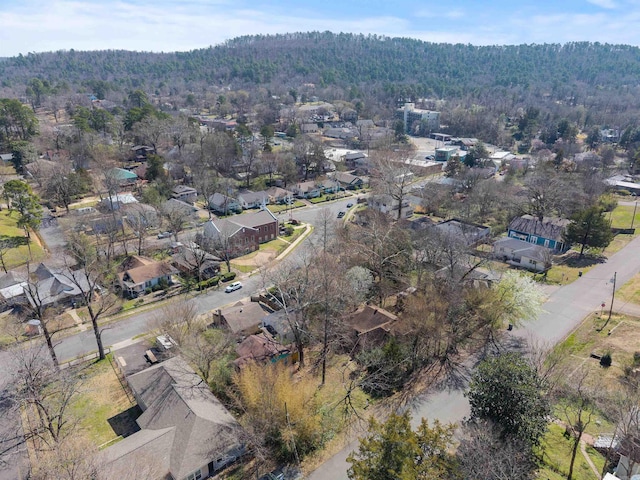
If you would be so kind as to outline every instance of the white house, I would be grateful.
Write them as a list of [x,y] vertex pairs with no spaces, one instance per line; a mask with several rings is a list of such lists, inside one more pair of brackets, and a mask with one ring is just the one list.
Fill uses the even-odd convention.
[[543,271],[551,266],[551,252],[545,248],[519,239],[506,237],[498,240],[493,244],[493,250],[494,256],[503,260],[512,265],[524,268],[532,271],[539,272]]

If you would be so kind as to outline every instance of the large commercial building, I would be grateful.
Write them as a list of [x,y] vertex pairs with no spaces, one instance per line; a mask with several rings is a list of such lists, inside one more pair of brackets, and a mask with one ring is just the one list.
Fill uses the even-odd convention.
[[414,103],[405,103],[403,107],[399,108],[396,113],[397,117],[403,120],[406,133],[416,133],[416,122],[420,123],[426,122],[429,132],[439,129],[439,120],[440,112],[421,109],[416,109]]

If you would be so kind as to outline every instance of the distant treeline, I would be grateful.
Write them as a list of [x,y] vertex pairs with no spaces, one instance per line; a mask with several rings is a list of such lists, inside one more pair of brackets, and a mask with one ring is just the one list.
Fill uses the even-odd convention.
[[180,82],[214,85],[298,84],[302,82],[346,88],[362,85],[378,85],[391,95],[406,96],[426,96],[440,98],[465,96],[487,90],[523,91],[528,95],[548,95],[563,99],[605,90],[629,93],[636,88],[640,77],[640,49],[633,46],[581,42],[562,44],[495,46],[431,43],[413,39],[325,32],[239,37],[217,46],[185,52],[156,53],[115,50],[83,52],[74,50],[21,55],[0,61],[0,79],[3,87],[17,87],[36,77],[54,83],[91,86],[94,90],[144,88],[149,89]]

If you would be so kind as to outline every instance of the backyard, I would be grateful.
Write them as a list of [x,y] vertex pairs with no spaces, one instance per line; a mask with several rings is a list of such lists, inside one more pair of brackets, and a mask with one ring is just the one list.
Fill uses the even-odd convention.
[[87,364],[79,371],[83,382],[80,394],[73,400],[70,406],[71,413],[79,419],[78,428],[98,447],[104,447],[134,432],[139,429],[135,421],[140,411],[132,397],[127,394],[111,363],[111,359],[109,358],[103,361]]

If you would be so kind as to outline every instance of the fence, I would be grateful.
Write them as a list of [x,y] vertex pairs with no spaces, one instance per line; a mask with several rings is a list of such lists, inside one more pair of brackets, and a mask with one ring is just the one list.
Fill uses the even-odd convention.
[[[62,370],[67,368],[73,366],[93,360],[98,359],[99,355],[97,351],[92,353],[81,357],[77,357],[68,361],[59,364],[59,368]],[[111,350],[108,346],[105,350],[105,355],[111,354]]]

